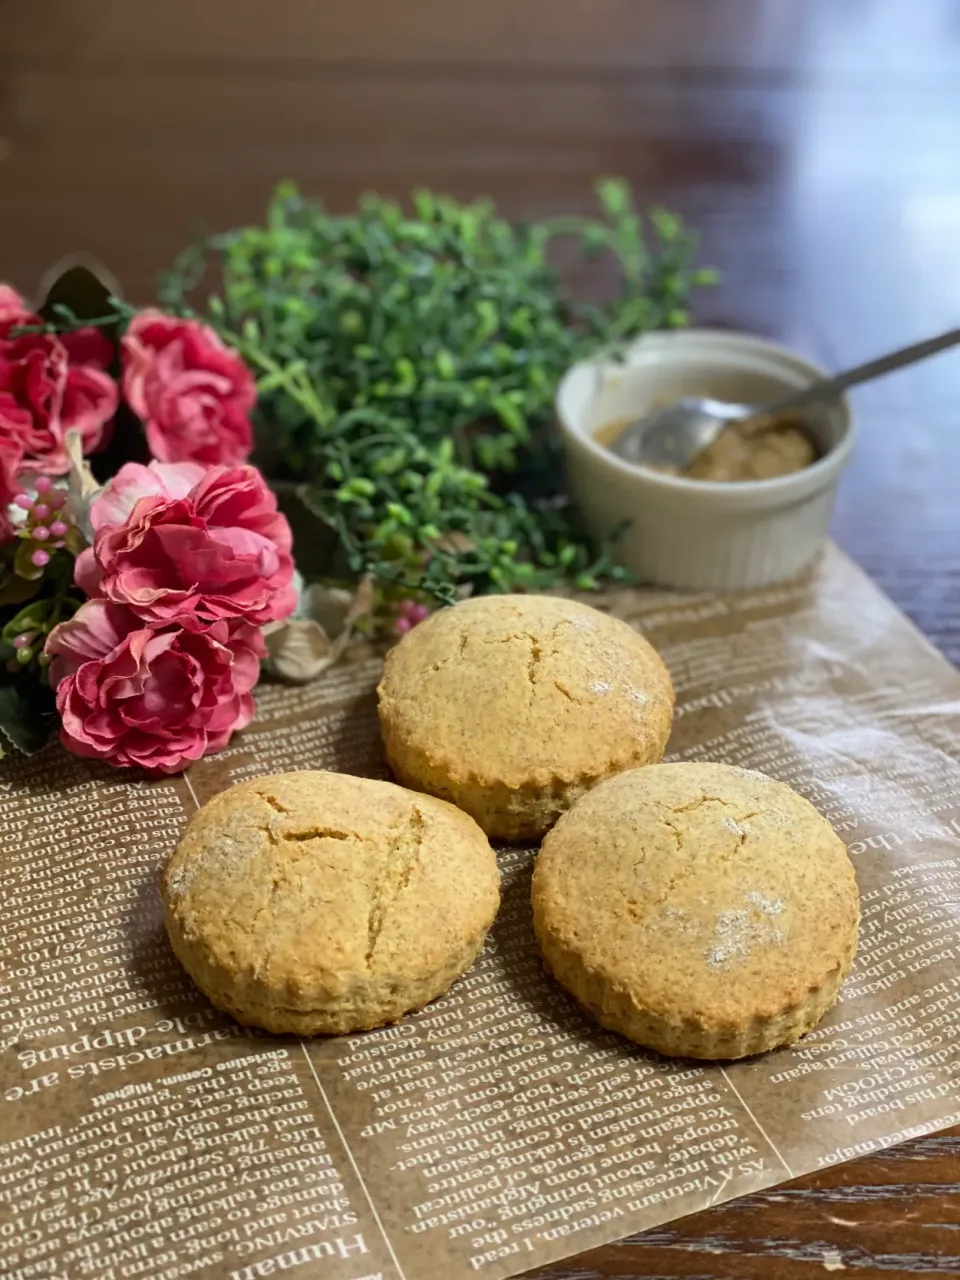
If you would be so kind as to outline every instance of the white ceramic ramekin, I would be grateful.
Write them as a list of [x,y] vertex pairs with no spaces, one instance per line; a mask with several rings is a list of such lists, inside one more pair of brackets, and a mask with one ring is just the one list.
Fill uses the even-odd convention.
[[838,479],[853,450],[853,427],[846,399],[803,414],[821,449],[821,458],[807,469],[775,479],[740,483],[705,482],[654,472],[623,461],[598,442],[594,434],[608,424],[639,416],[649,407],[686,395],[706,395],[738,403],[764,403],[827,375],[823,370],[778,346],[750,336],[710,330],[685,330],[644,335],[630,346],[621,362],[599,358],[574,365],[562,379],[555,401],[566,450],[570,490],[592,535],[605,539],[627,521],[628,527],[614,548],[617,559],[646,583],[700,590],[748,589],[782,581],[799,572],[813,560],[828,530]]

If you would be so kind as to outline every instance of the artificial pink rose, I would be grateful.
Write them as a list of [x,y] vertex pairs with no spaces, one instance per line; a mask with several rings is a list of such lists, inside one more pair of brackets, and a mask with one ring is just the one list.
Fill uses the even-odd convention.
[[17,324],[38,322],[39,318],[30,313],[24,300],[12,287],[0,283],[0,336],[4,336],[11,325]]
[[198,632],[175,625],[158,628],[146,626],[128,610],[106,600],[87,601],[72,618],[56,627],[47,639],[46,652],[51,657],[50,680],[55,689],[63,745],[80,756],[106,760],[119,767],[140,767],[154,774],[172,774],[205,755],[224,749],[235,731],[244,728],[255,714],[251,691],[259,677],[259,663],[266,650],[259,630],[242,623],[218,622]]
[[255,381],[239,354],[228,348],[211,328],[196,321],[167,316],[155,310],[146,310],[134,317],[122,341],[124,394],[133,411],[145,422],[148,445],[154,458],[165,463],[192,460],[208,465],[245,462],[253,447],[253,432],[249,417],[256,401]]
[[39,333],[14,335],[13,330],[26,326],[42,326],[42,318],[29,310],[21,296],[9,286],[0,284],[0,440],[4,443],[8,456],[17,451],[47,471],[42,461],[56,455],[61,447],[59,418],[66,373],[66,351],[55,336]]
[[18,478],[22,465],[22,452],[15,441],[0,437],[0,542],[9,541],[14,535],[14,527],[10,518],[10,506],[22,487]]
[[129,607],[143,620],[156,625],[179,620],[187,626],[234,618],[260,625],[287,617],[296,606],[290,529],[285,517],[277,511],[276,499],[257,470],[250,466],[204,468],[192,463],[154,464],[126,464],[91,505],[94,545],[82,553],[76,564],[76,582],[87,595],[104,597]]
[[108,369],[113,360],[114,346],[98,327],[89,326],[71,332],[62,334],[61,339],[67,351],[70,363],[79,365],[90,366],[102,370]]
[[58,474],[66,470],[68,465],[63,446],[61,414],[67,367],[66,350],[55,335],[32,332],[16,338],[0,339],[0,438],[17,443],[30,463],[43,472]]
[[[97,326],[89,326],[59,335],[59,339],[66,350],[70,364],[93,366],[105,371],[113,361],[114,345]],[[11,330],[15,328],[44,325],[43,317],[29,309],[24,299],[11,286],[0,284],[0,341],[12,338]]]
[[126,463],[108,483],[96,499],[96,512],[91,511],[95,529],[125,525],[140,499],[159,497],[172,500],[186,498],[206,474],[208,469],[199,464],[190,462],[167,464],[154,461],[147,465],[136,463]]
[[65,433],[73,428],[81,433],[83,453],[89,453],[105,444],[106,430],[116,411],[120,395],[115,382],[104,370],[111,358],[112,346],[96,329],[86,328],[61,338],[53,334],[36,332],[14,336],[13,329],[43,324],[41,317],[28,311],[19,296],[7,286],[0,286],[0,438],[17,442],[32,469],[47,474],[61,474],[70,468],[65,448]]
[[106,372],[113,358],[113,346],[96,327],[86,327],[60,337],[68,353],[67,375],[63,393],[61,416],[63,434],[70,430],[77,430],[81,433],[83,454],[89,454],[103,448],[109,442],[109,429],[119,404],[119,388],[113,378]]
[[77,365],[69,364],[67,370],[61,409],[61,427],[64,438],[69,430],[79,430],[82,442],[82,452],[86,455],[102,449],[109,441],[111,424],[119,404],[119,390],[117,384],[109,375],[93,365]]

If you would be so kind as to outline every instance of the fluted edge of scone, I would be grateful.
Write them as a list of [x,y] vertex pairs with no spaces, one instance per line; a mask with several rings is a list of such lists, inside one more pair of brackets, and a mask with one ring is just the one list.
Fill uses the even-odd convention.
[[293,1034],[301,1036],[340,1035],[374,1029],[399,1022],[405,1015],[418,1011],[447,992],[472,966],[482,951],[489,930],[488,926],[469,939],[447,965],[424,978],[406,985],[401,992],[389,981],[366,986],[354,1001],[347,1003],[340,999],[306,1009],[294,1008],[262,999],[264,992],[249,988],[239,995],[224,984],[222,972],[205,961],[186,937],[168,908],[165,912],[166,926],[173,951],[196,985],[215,1007],[243,1025],[261,1028],[273,1034]]
[[669,1022],[646,1007],[628,988],[611,989],[604,977],[584,966],[581,956],[546,926],[534,900],[534,930],[546,969],[602,1026],[664,1056],[720,1061],[741,1059],[794,1043],[813,1029],[834,1005],[853,964],[858,946],[858,931],[854,934],[846,954],[824,982],[809,989],[803,1001],[785,1003],[781,1008],[745,1022],[709,1027],[701,1019]]
[[389,729],[383,731],[385,755],[392,772],[401,785],[448,801],[472,817],[488,837],[514,843],[539,840],[579,798],[600,782],[624,770],[661,762],[669,730],[669,717],[665,717],[662,745],[653,750],[624,753],[606,761],[599,768],[570,778],[552,774],[546,780],[512,787],[500,782],[485,781],[474,773],[459,773],[448,759],[433,757],[408,742],[397,745]]

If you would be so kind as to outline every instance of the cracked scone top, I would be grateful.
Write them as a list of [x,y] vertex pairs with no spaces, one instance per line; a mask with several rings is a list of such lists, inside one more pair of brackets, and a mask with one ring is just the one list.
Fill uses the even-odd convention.
[[216,796],[193,816],[163,875],[162,884],[166,923],[173,949],[193,980],[215,1005],[238,1020],[276,1033],[339,1034],[389,1024],[441,994],[474,962],[499,905],[499,873],[490,843],[471,819],[443,801],[409,793],[390,783],[332,773],[306,771],[253,779]]
[[439,612],[409,632],[387,656],[379,691],[380,721],[387,757],[400,783],[446,798],[474,817],[488,835],[506,839],[537,839],[584,792],[599,780],[621,770],[660,760],[670,733],[674,694],[668,671],[652,646],[626,623],[577,602],[553,597],[507,595],[475,598]]
[[785,785],[759,774],[719,764],[672,763],[626,772],[599,785],[572,808],[547,837],[535,866],[532,893],[535,933],[548,968],[603,1025],[663,1054],[712,1059],[739,1058],[792,1042],[811,1029],[834,1003],[858,946],[859,900],[853,868],[842,841],[812,805]]

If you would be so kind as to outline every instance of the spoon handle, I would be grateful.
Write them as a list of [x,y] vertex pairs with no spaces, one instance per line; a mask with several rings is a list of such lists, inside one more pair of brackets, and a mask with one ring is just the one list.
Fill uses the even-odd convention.
[[767,405],[750,416],[750,420],[763,418],[825,399],[833,398],[848,388],[924,359],[950,347],[960,343],[960,327],[875,359],[828,379],[822,380]]

